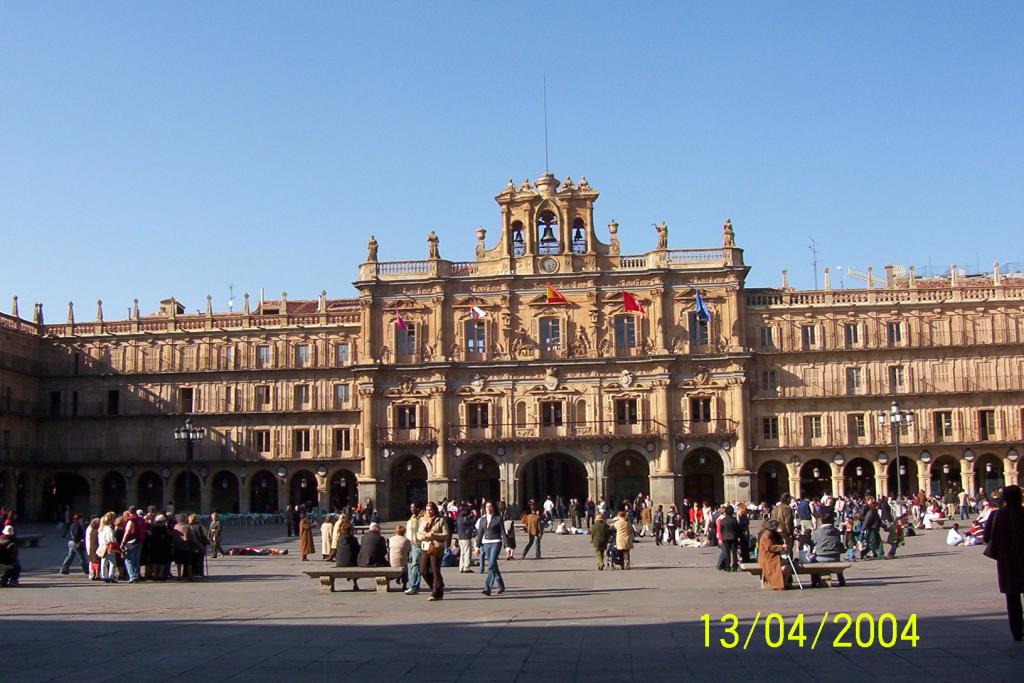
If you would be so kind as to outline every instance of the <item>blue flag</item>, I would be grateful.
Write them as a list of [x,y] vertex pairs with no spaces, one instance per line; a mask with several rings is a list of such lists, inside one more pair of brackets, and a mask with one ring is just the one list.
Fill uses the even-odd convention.
[[697,319],[702,320],[706,322],[710,322],[713,316],[711,311],[702,297],[699,290],[696,291],[695,307],[695,311]]

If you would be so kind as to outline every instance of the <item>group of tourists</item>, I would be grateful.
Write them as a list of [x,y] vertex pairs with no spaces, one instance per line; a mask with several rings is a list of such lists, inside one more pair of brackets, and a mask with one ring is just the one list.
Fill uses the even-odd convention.
[[67,542],[67,554],[58,572],[68,576],[73,565],[80,566],[84,575],[94,581],[106,583],[153,581],[164,581],[174,578],[184,581],[195,581],[207,575],[206,558],[212,548],[213,557],[227,553],[221,546],[222,524],[216,512],[212,514],[208,525],[201,524],[196,514],[173,514],[173,507],[162,511],[151,505],[147,510],[129,509],[119,514],[112,511],[88,520],[69,510],[63,534]]

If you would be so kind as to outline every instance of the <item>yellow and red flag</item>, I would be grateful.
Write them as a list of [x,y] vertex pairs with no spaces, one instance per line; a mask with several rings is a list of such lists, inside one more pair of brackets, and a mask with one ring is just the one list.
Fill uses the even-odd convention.
[[547,284],[546,287],[546,291],[547,303],[567,303],[567,300],[563,294],[557,290],[554,286]]

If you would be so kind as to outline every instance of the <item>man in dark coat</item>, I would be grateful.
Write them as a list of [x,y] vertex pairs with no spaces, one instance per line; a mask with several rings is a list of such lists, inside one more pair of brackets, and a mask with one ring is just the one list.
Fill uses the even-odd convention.
[[88,575],[88,565],[85,552],[85,530],[82,524],[82,520],[81,516],[77,514],[73,514],[71,518],[71,522],[67,531],[68,545],[68,551],[64,561],[59,571],[63,575],[69,574],[70,568],[73,561],[77,557],[84,573]]
[[359,550],[357,561],[358,566],[363,567],[375,567],[388,566],[387,551],[387,544],[380,532],[379,524],[371,524],[367,532],[363,535]]
[[738,541],[740,534],[739,524],[734,515],[734,510],[732,506],[728,505],[718,523],[721,546],[721,550],[717,568],[722,571],[736,571],[738,567],[737,557]]
[[360,549],[359,541],[353,536],[352,524],[344,523],[341,528],[336,553],[336,567],[356,567]]
[[880,533],[882,522],[877,506],[874,500],[868,500],[866,506],[866,511],[863,518],[863,529],[866,540],[865,546],[861,553],[861,559],[865,559],[869,552],[873,553],[875,559],[880,559],[884,558]]
[[1022,507],[1022,489],[1018,486],[1012,485],[1004,488],[1002,496],[1002,507],[990,515],[984,528],[984,539],[987,544],[985,555],[996,560],[999,591],[1005,594],[1009,622],[1012,636],[1017,641],[1021,641],[1024,636],[1024,610],[1022,610],[1022,593],[1024,593],[1024,507]]
[[592,543],[597,560],[597,570],[603,570],[605,566],[604,558],[610,539],[610,531],[608,525],[605,523],[603,515],[596,515],[595,521],[591,526],[590,532],[592,537]]

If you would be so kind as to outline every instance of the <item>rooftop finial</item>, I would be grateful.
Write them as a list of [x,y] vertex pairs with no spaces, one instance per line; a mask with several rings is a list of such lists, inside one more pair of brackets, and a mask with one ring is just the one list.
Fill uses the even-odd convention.
[[18,303],[18,296],[14,295],[12,298],[12,316],[16,318],[20,317],[19,316]]
[[248,292],[245,292],[243,299],[243,313],[249,316],[250,312],[250,296]]
[[97,300],[97,309],[96,320],[99,322],[103,322],[103,313],[102,304],[103,304],[102,300]]
[[72,325],[74,324],[74,320],[73,301],[68,301],[68,305],[67,324]]
[[208,294],[206,298],[206,315],[209,317],[213,315],[212,299],[212,295]]
[[139,309],[139,301],[137,297],[133,301],[132,312],[131,317],[135,320],[139,320],[140,316]]

